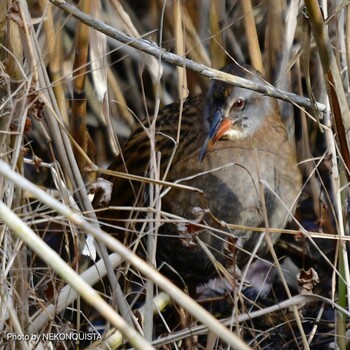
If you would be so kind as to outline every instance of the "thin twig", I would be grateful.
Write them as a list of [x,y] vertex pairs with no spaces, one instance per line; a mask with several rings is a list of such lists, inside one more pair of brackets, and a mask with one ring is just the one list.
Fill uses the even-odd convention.
[[[186,68],[198,73],[208,78],[222,81],[240,87],[256,91],[269,96],[299,105],[300,107],[311,108],[312,104],[310,100],[289,92],[279,90],[270,85],[263,84],[252,82],[246,79],[231,75],[195,62],[183,57],[159,48],[155,43],[144,39],[134,38],[86,14],[62,0],[49,0],[55,5],[62,9],[62,10],[78,19],[82,22],[116,40],[127,45],[161,59],[168,63]],[[322,112],[326,112],[326,105],[317,102],[316,108]]]

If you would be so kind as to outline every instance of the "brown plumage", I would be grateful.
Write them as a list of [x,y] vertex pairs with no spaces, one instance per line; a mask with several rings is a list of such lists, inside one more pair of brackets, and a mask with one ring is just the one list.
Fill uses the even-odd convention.
[[[207,212],[201,220],[194,212],[197,208],[208,209],[220,221],[231,224],[253,227],[261,227],[284,228],[294,209],[301,185],[301,178],[292,149],[289,144],[276,100],[252,91],[231,86],[222,82],[213,81],[206,95],[189,98],[184,102],[181,123],[180,141],[177,147],[175,142],[179,127],[180,103],[168,105],[159,112],[156,125],[156,150],[160,152],[160,180],[168,169],[164,180],[194,187],[202,190],[204,195],[185,189],[162,187],[162,191],[168,191],[162,198],[162,210],[193,221],[193,224],[180,225],[171,223],[162,224],[159,229],[157,255],[158,262],[165,261],[175,269],[184,280],[195,283],[203,282],[214,276],[216,270],[204,250],[195,238],[197,236],[210,250],[218,261],[225,265],[229,263],[228,244],[233,241],[229,237],[240,236],[243,243],[243,249],[252,252],[262,233],[230,229],[222,225]],[[132,134],[123,148],[124,165],[121,156],[111,164],[110,169],[141,176],[149,177],[150,142],[144,127],[140,126]],[[111,176],[106,178],[113,182],[113,191],[110,206],[148,206],[148,185]],[[231,64],[224,71],[255,81],[261,82],[260,75],[250,67]],[[103,213],[102,220],[121,226],[120,219],[124,219],[130,214],[124,211],[110,210]],[[238,265],[247,261],[247,254],[238,252]],[[257,254],[266,253],[267,247],[263,239]],[[219,233],[209,227],[222,230],[227,233]],[[274,242],[278,239],[278,234],[272,234]],[[208,228],[198,227],[198,222]],[[264,218],[265,207],[268,223]]]

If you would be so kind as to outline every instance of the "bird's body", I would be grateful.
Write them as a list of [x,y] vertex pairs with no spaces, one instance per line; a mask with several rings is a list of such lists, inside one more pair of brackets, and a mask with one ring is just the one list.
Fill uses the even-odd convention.
[[[252,252],[262,233],[247,230],[227,229],[224,223],[252,227],[284,228],[294,209],[301,185],[300,175],[292,149],[288,142],[286,131],[282,123],[277,103],[274,99],[220,82],[213,82],[208,94],[186,99],[183,105],[183,111],[180,117],[180,103],[167,106],[161,110],[157,118],[155,138],[155,149],[160,152],[160,180],[194,187],[203,191],[203,195],[196,191],[174,187],[163,186],[161,190],[167,192],[162,198],[161,210],[194,222],[194,225],[166,222],[159,227],[157,256],[159,261],[165,261],[175,269],[183,279],[194,282],[204,282],[215,275],[215,267],[200,244],[193,237],[197,236],[210,250],[217,260],[225,265],[227,262],[228,244],[233,241],[228,237],[237,236],[242,237],[243,249]],[[111,164],[110,169],[148,177],[150,160],[150,147],[149,136],[141,125],[131,136],[123,148],[124,164],[121,157]],[[136,181],[131,182],[117,177],[108,177],[113,183],[113,192],[110,206],[149,206],[148,186]],[[261,79],[236,66],[226,71],[251,79]],[[194,212],[196,208],[209,209],[211,213],[206,213],[200,221]],[[221,128],[221,120],[217,126],[212,125],[218,112],[228,124]],[[266,253],[267,247],[263,239],[257,253]],[[245,263],[247,255],[238,252],[238,263]],[[121,216],[116,212],[109,211],[105,216],[114,219]],[[180,127],[179,145],[175,142]],[[277,241],[278,235],[272,234],[273,241]],[[227,232],[220,233],[210,227]]]

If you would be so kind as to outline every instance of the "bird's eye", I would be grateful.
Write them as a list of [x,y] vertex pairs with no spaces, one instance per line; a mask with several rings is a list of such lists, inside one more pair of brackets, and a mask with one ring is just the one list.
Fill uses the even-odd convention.
[[234,107],[236,109],[241,110],[243,109],[245,105],[245,101],[244,98],[240,97],[234,102],[233,108]]

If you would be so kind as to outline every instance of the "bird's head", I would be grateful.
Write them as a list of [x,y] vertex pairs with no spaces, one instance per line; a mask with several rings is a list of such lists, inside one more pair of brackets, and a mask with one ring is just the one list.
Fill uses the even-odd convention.
[[[207,152],[215,143],[218,139],[229,139],[233,140],[247,137],[251,135],[260,128],[263,123],[266,116],[273,112],[274,108],[278,108],[275,100],[271,98],[254,91],[233,86],[222,81],[212,80],[207,96],[204,116],[209,132],[200,152],[199,159],[201,162]],[[247,79],[254,82],[262,83],[263,81],[260,74],[256,70],[249,66],[245,65],[230,64],[222,69],[222,71]]]

